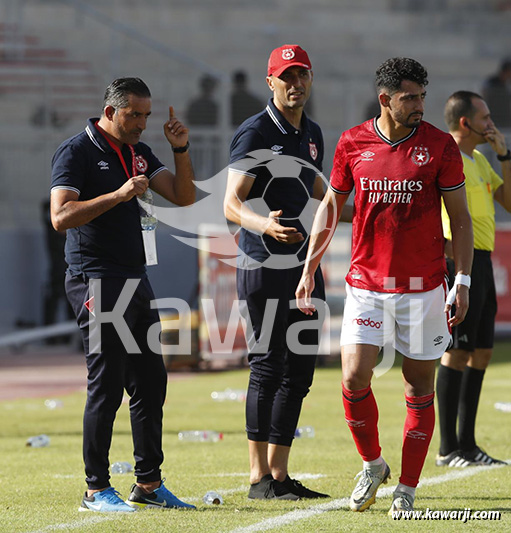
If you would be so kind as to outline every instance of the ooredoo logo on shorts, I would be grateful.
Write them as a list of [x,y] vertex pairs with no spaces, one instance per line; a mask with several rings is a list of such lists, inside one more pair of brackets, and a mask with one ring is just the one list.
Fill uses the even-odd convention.
[[372,328],[380,329],[382,325],[383,321],[374,321],[369,318],[364,319],[362,318],[354,318],[352,322],[354,324],[356,324],[360,326],[366,326]]

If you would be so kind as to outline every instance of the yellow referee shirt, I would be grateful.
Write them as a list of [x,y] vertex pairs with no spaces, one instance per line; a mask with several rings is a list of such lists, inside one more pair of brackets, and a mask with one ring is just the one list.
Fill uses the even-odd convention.
[[[494,251],[495,233],[495,211],[493,194],[503,183],[502,178],[495,172],[484,155],[475,149],[471,158],[462,152],[468,208],[472,218],[474,238],[474,248],[489,251]],[[445,239],[452,240],[452,237],[449,220],[445,207],[442,202],[442,220]]]

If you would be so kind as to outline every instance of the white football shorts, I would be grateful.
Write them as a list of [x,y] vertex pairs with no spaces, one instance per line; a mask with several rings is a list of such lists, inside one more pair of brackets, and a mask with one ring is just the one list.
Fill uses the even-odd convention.
[[379,292],[355,288],[346,283],[347,298],[345,304],[341,335],[341,346],[360,344],[374,345],[381,348],[386,345],[392,343],[393,347],[402,354],[412,359],[429,360],[440,358],[451,343],[451,332],[447,321],[448,317],[444,310],[447,292],[447,285],[443,284],[430,291],[414,293],[393,293]]

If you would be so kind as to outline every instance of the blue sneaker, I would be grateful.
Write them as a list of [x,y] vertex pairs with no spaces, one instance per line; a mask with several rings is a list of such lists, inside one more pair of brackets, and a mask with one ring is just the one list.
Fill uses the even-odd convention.
[[94,493],[93,495],[89,497],[86,491],[79,510],[81,512],[87,511],[102,512],[132,512],[136,510],[135,508],[129,506],[120,498],[120,494],[112,486],[102,491]]
[[151,493],[146,493],[139,487],[135,483],[132,487],[129,497],[126,501],[126,503],[133,508],[143,509],[156,508],[162,509],[167,508],[190,509],[196,509],[195,505],[188,504],[180,500],[165,487],[164,484],[165,479],[163,479],[159,487]]

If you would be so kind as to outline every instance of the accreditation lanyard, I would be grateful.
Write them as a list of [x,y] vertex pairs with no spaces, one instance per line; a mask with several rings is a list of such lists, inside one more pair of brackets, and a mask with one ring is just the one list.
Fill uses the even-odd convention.
[[[137,175],[136,158],[135,150],[132,145],[127,145],[131,153],[132,173],[130,176],[123,154],[120,147],[115,144],[106,134],[96,121],[95,126],[104,137],[110,146],[116,153],[126,174],[128,180],[133,176]],[[157,254],[155,236],[155,230],[153,229],[147,230],[142,228],[142,235],[146,260],[146,264],[149,266],[157,264]],[[140,204],[140,199],[137,198],[141,215],[146,212]]]
[[136,175],[136,171],[137,171],[135,162],[136,156],[135,151],[132,145],[128,145],[129,150],[130,148],[132,167],[132,174],[130,174],[127,167],[126,162],[122,154],[121,148],[114,143],[107,135],[105,131],[99,126],[98,122],[95,123],[95,125],[98,130],[104,137],[110,146],[116,153],[119,159],[126,174],[128,180],[132,177]]

